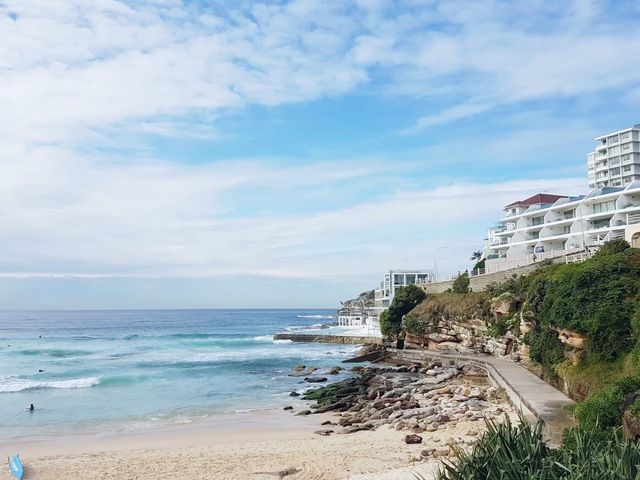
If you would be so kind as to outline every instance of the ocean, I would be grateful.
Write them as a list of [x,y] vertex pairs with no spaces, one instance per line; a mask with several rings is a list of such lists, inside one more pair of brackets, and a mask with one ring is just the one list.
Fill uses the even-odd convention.
[[[287,375],[296,364],[326,368],[334,366],[355,353],[356,347],[326,344],[296,344],[289,342],[273,342],[272,335],[277,331],[307,327],[332,321],[333,310],[138,310],[133,311],[0,311],[0,437],[4,439],[60,435],[75,433],[104,434],[142,430],[158,426],[193,422],[230,413],[281,407],[294,400],[288,398],[291,391],[301,391],[309,386],[299,379]],[[36,412],[24,411],[32,402]]]

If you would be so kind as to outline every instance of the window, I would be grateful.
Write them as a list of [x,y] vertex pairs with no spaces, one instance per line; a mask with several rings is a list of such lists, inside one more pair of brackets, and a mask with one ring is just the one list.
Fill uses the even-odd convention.
[[621,157],[617,156],[612,158],[609,160],[610,165],[618,165],[620,162],[620,158]]
[[403,284],[403,276],[399,274],[394,274],[394,285],[397,286],[402,286]]
[[623,151],[627,151],[631,150],[632,146],[633,145],[629,142],[630,143],[626,143],[621,146],[622,150]]
[[626,155],[622,155],[621,158],[622,162],[627,162],[631,160],[631,155],[629,154],[624,154]]
[[610,223],[609,219],[599,219],[593,221],[593,229],[597,229],[609,227]]
[[575,209],[571,210],[568,210],[563,212],[564,219],[570,219],[575,217]]
[[621,186],[622,183],[620,179],[615,179],[617,180],[613,180],[612,183],[613,186]]
[[618,167],[610,170],[610,175],[612,176],[616,176],[620,175],[620,168]]
[[540,225],[544,223],[544,217],[542,216],[538,217],[535,217],[531,219],[531,226],[535,226]]
[[615,147],[611,147],[608,149],[608,153],[611,157],[611,155],[618,155],[620,151],[620,147],[618,146],[613,146]]
[[621,141],[629,139],[631,136],[631,132],[625,132],[621,134],[620,135],[620,139]]
[[605,202],[597,203],[592,206],[593,212],[594,213],[602,213],[614,210],[615,206],[614,201],[609,201]]
[[416,283],[416,276],[413,274],[408,274],[407,273],[406,278],[407,285],[412,285]]
[[619,138],[618,139],[618,135],[614,135],[607,138],[608,143],[617,143]]
[[623,178],[623,181],[625,185],[629,184],[633,182],[633,176],[628,176]]
[[631,165],[627,165],[623,166],[623,172],[630,172],[631,170]]
[[572,227],[568,226],[564,226],[563,229],[563,234],[569,234],[570,232],[570,228]]

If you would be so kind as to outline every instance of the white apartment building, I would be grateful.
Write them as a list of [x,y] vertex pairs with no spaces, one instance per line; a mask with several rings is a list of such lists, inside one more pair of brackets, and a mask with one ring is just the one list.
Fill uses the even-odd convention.
[[398,288],[410,285],[423,284],[432,282],[434,278],[432,270],[391,270],[387,273],[385,273],[383,281],[380,283],[380,287],[374,291],[375,310],[379,313],[385,309],[388,308]]
[[624,187],[602,187],[591,190],[587,195],[572,197],[556,195],[538,194],[524,200],[512,203],[504,208],[505,215],[499,222],[489,229],[483,252],[485,260],[485,273],[491,273],[529,264],[549,258],[585,251],[592,247],[598,247],[607,241],[616,238],[625,238],[636,241],[635,233],[632,238],[629,233],[637,231],[640,223],[640,181],[635,181]]
[[633,182],[640,179],[640,124],[634,127],[604,135],[596,138],[597,144],[596,149],[587,155],[588,175],[588,183],[589,189],[608,187],[624,187],[629,185]]

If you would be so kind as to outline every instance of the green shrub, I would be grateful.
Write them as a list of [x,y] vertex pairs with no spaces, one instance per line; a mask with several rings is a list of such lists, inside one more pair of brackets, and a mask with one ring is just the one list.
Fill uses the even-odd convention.
[[468,273],[464,272],[457,277],[453,283],[452,288],[452,293],[469,293],[469,286],[470,282]]
[[541,472],[549,469],[548,464],[549,449],[543,440],[543,426],[541,422],[531,426],[526,420],[522,419],[520,423],[513,425],[507,416],[504,423],[498,424],[487,420],[487,430],[474,446],[470,453],[458,452],[458,462],[445,462],[438,474],[438,480],[501,479],[517,480],[522,479],[547,478],[539,476]]
[[579,423],[582,428],[591,429],[601,429],[603,430],[620,426],[622,422],[622,409],[625,395],[640,389],[640,379],[631,377],[619,381],[593,394],[583,401],[577,404],[574,409],[574,414]]
[[402,322],[402,328],[406,331],[413,334],[418,335],[425,335],[434,331],[437,327],[437,320],[434,326],[430,325],[430,323],[422,320],[416,316],[412,315],[406,315]]
[[507,419],[503,424],[487,423],[487,430],[478,441],[470,453],[458,452],[458,462],[445,461],[438,474],[438,480],[630,480],[640,478],[640,445],[625,440],[618,429],[606,432],[581,428],[566,430],[561,448],[555,450],[548,447],[543,439],[543,426],[541,422],[531,426],[522,418],[520,424],[514,425]]
[[629,351],[633,344],[633,338],[631,317],[636,313],[636,298],[640,290],[640,256],[638,250],[627,248],[621,251],[625,243],[616,243],[582,264],[564,265],[553,267],[535,277],[531,282],[527,295],[529,308],[533,311],[540,323],[558,328],[573,330],[588,335],[588,353],[597,354],[603,361],[610,361]]
[[486,286],[485,290],[492,298],[508,292],[515,296],[519,296],[526,293],[530,282],[534,278],[535,274],[524,276],[520,275],[520,276],[514,274],[509,278],[502,282],[491,282]]
[[623,239],[616,239],[609,241],[602,245],[596,254],[596,256],[604,256],[608,255],[621,253],[626,251],[631,248],[629,243]]
[[565,348],[563,343],[559,340],[557,332],[546,326],[537,326],[525,336],[525,342],[530,348],[530,358],[542,365],[546,374],[555,377],[555,373],[554,366],[564,360],[564,352]]
[[389,310],[387,309],[382,312],[379,317],[381,333],[386,337],[393,336],[397,336],[400,332],[400,324],[396,324],[392,323],[389,319]]
[[416,285],[409,285],[411,286],[401,287],[396,290],[394,297],[389,308],[381,313],[380,317],[381,331],[384,336],[396,336],[401,332],[401,328],[403,317],[413,309],[426,298],[425,292]]

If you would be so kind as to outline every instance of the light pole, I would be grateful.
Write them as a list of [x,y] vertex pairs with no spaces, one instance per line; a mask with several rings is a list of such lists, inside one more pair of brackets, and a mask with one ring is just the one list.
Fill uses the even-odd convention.
[[449,248],[446,246],[441,246],[437,247],[434,253],[434,281],[437,282],[438,280],[438,267],[437,258],[438,252],[439,250]]

